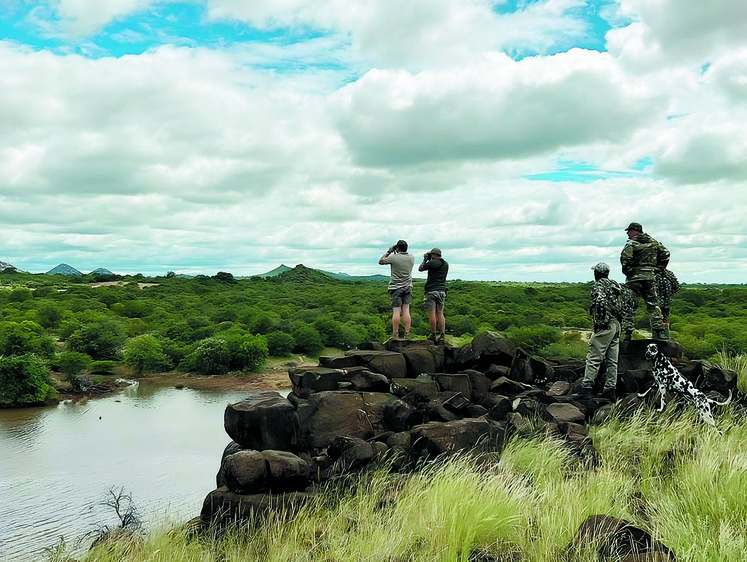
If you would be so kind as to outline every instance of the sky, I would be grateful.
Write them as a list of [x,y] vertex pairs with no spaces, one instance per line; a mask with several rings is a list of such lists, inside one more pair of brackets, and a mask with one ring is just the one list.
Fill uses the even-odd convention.
[[377,260],[396,240],[406,239],[416,257],[437,245],[451,266],[449,278],[498,281],[583,282],[592,279],[591,265],[604,260],[612,266],[611,278],[623,280],[618,259],[632,220],[671,250],[670,269],[685,283],[744,283],[747,279],[747,220],[744,201],[747,184],[747,2],[729,0],[163,0],[1,0],[0,5],[0,260],[37,274],[64,262],[85,273],[102,266],[118,274],[262,274],[283,263],[357,275],[389,274]]

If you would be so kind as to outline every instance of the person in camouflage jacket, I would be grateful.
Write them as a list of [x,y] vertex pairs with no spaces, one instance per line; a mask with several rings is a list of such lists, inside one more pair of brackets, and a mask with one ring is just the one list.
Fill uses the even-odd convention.
[[662,313],[658,303],[658,298],[656,290],[656,272],[665,270],[669,262],[670,252],[661,244],[648,234],[644,233],[641,224],[633,222],[625,229],[629,239],[622,251],[620,258],[623,273],[626,277],[626,285],[636,296],[634,309],[623,319],[623,340],[630,340],[634,329],[634,321],[639,299],[643,298],[648,310],[652,335],[653,339],[661,339],[665,337]]
[[593,388],[603,363],[606,367],[602,397],[614,402],[616,399],[617,369],[622,318],[632,306],[633,294],[621,284],[609,278],[609,265],[605,263],[598,263],[593,268],[595,280],[591,293],[591,303],[589,311],[593,322],[593,332],[590,338],[581,388],[577,396],[583,398],[592,398]]

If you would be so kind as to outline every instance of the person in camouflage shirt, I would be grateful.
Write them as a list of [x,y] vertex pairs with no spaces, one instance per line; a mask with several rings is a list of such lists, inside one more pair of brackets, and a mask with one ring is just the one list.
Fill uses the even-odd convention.
[[606,367],[602,397],[614,402],[616,400],[617,370],[621,329],[621,320],[632,305],[632,293],[617,282],[609,278],[610,266],[605,263],[598,263],[593,268],[595,280],[591,293],[590,313],[593,321],[593,332],[590,338],[582,384],[577,396],[583,398],[592,398],[593,388],[603,363]]
[[658,296],[656,290],[656,272],[665,270],[670,258],[670,252],[661,244],[648,234],[644,233],[641,224],[633,222],[625,229],[629,239],[622,251],[620,258],[623,273],[626,277],[626,286],[631,289],[636,296],[634,309],[623,318],[623,340],[630,340],[634,329],[634,321],[639,299],[643,298],[648,310],[652,335],[653,339],[664,339],[665,335],[662,312],[658,304]]

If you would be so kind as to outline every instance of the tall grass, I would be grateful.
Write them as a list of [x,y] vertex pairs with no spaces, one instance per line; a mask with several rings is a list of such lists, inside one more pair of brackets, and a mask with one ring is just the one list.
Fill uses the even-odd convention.
[[[238,524],[227,533],[192,537],[183,529],[153,531],[141,542],[100,546],[80,558],[84,561],[260,560],[265,561],[464,561],[486,559],[539,562],[567,559],[569,544],[582,521],[591,514],[607,514],[625,519],[643,528],[675,551],[680,561],[744,561],[747,557],[747,420],[734,409],[723,408],[715,413],[723,436],[702,423],[692,409],[678,413],[673,406],[661,413],[642,409],[627,417],[612,417],[603,425],[591,427],[590,435],[599,454],[597,466],[576,455],[559,440],[539,435],[512,438],[501,454],[460,455],[435,462],[412,474],[391,474],[383,469],[363,474],[355,480],[329,484],[319,498],[294,517],[278,514],[262,525]],[[573,561],[596,561],[594,552],[570,551]]]
[[715,361],[724,367],[737,373],[737,389],[743,394],[747,394],[747,356],[743,355],[730,355],[724,348],[715,355]]

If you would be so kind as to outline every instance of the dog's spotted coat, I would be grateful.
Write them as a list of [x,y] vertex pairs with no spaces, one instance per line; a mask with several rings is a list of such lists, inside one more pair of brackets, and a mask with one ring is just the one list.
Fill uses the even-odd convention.
[[[659,412],[663,411],[665,406],[665,396],[667,392],[675,392],[688,399],[692,402],[703,420],[715,428],[715,422],[711,409],[711,404],[722,406],[728,404],[731,400],[731,391],[727,400],[721,404],[709,398],[690,381],[683,376],[672,364],[668,357],[661,353],[656,344],[651,343],[646,347],[645,356],[653,365],[652,374],[661,397]],[[654,386],[638,396],[643,398]]]

